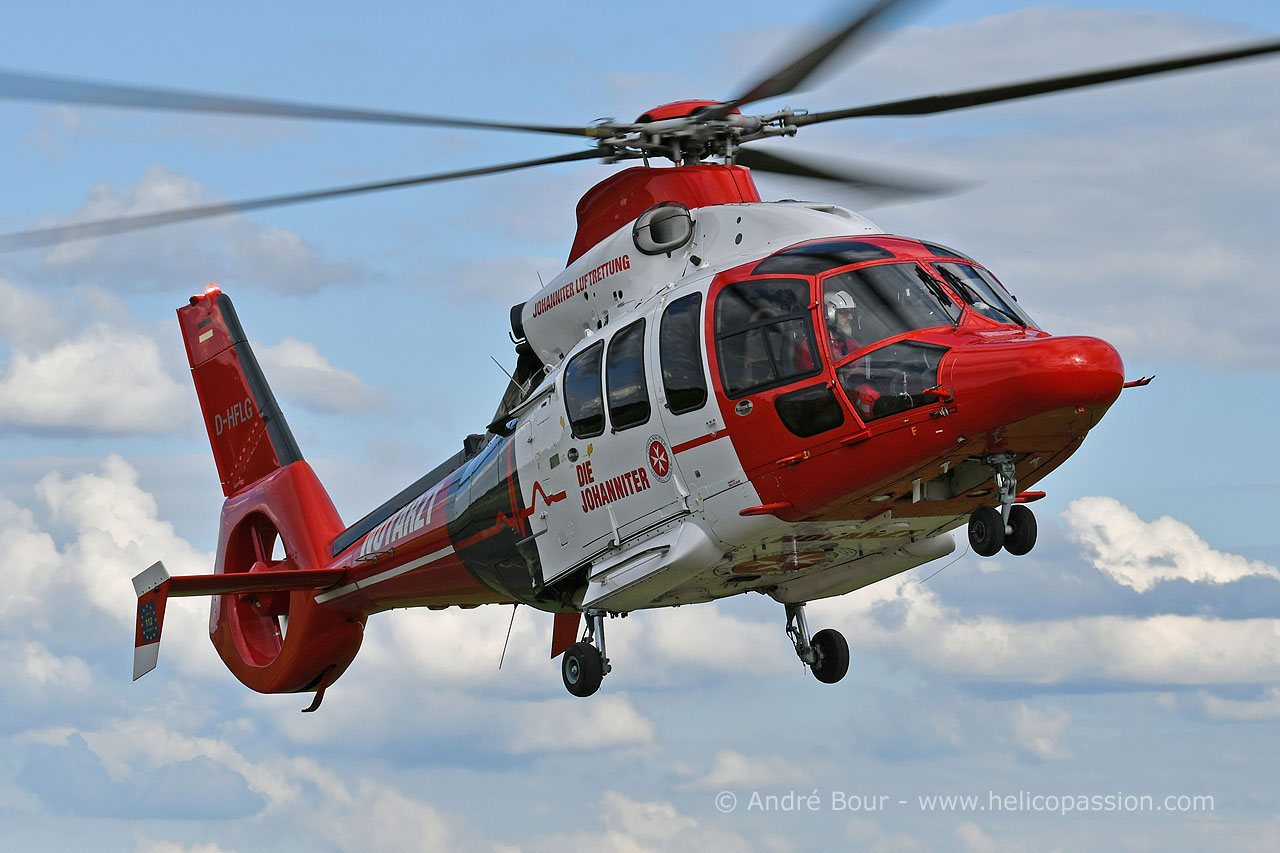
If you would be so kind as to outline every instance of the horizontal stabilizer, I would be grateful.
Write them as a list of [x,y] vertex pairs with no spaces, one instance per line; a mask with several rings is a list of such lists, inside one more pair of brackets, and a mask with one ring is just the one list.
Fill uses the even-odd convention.
[[157,562],[133,579],[138,602],[135,632],[134,681],[156,667],[167,598],[227,594],[261,591],[284,592],[327,588],[337,583],[345,573],[344,569],[293,570],[226,573],[170,577],[162,562]]

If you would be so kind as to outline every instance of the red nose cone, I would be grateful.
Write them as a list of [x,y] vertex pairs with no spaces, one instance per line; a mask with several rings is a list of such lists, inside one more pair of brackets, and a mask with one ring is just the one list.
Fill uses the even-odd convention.
[[982,343],[953,350],[949,386],[954,388],[958,400],[981,407],[984,413],[1005,424],[1064,408],[1093,410],[1095,422],[1120,394],[1124,380],[1123,364],[1117,351],[1107,342],[1091,337],[1050,337],[1038,339]]

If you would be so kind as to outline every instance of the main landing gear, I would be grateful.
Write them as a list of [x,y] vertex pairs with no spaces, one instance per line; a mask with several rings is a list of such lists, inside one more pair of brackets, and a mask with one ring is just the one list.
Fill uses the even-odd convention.
[[831,628],[821,630],[810,638],[804,607],[804,603],[784,603],[787,618],[786,631],[791,639],[800,660],[810,668],[815,678],[824,683],[835,683],[841,680],[847,672],[850,660],[848,644],[841,633]]
[[611,669],[605,652],[604,621],[604,611],[585,611],[587,628],[584,638],[570,646],[562,655],[562,676],[565,686],[571,694],[580,697],[590,696],[598,690],[603,678]]
[[985,463],[993,469],[1000,509],[989,507],[979,507],[972,512],[968,524],[969,543],[974,552],[984,557],[993,556],[1003,548],[1011,554],[1019,556],[1029,553],[1036,543],[1037,526],[1034,513],[1024,505],[1015,503],[1017,495],[1014,460],[1011,454],[996,454],[986,458]]

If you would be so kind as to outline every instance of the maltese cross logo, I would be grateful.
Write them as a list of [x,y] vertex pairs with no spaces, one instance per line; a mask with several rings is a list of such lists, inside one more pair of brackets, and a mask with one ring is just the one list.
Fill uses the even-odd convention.
[[650,441],[648,448],[648,460],[650,467],[658,479],[665,482],[669,477],[671,464],[668,450],[661,438],[654,436]]

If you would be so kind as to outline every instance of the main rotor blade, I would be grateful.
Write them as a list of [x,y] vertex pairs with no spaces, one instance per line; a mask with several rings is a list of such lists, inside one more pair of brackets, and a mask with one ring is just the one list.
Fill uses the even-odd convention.
[[960,184],[933,176],[873,166],[843,163],[835,166],[813,164],[752,148],[741,148],[736,155],[736,162],[753,170],[836,182],[884,198],[910,196],[935,196],[953,193],[961,188]]
[[934,114],[1028,97],[1218,63],[1235,61],[1280,52],[1280,39],[1243,47],[1189,55],[1167,59],[952,93],[926,96],[846,109],[820,112],[794,117],[794,124],[800,126],[840,119],[868,116],[898,116]]
[[397,112],[326,106],[296,102],[265,100],[167,89],[104,83],[7,71],[0,71],[0,98],[163,110],[398,124],[508,130],[578,136],[593,136],[594,128],[499,122]]
[[821,42],[809,48],[787,64],[768,75],[738,97],[716,109],[726,114],[733,108],[752,102],[789,93],[799,87],[829,59],[831,55],[861,32],[900,7],[919,0],[875,0],[869,4],[861,5],[856,14],[852,15],[846,23]]
[[0,252],[50,246],[72,241],[119,234],[143,229],[249,211],[315,201],[319,200],[512,171],[544,165],[593,159],[601,155],[595,151],[581,151],[553,157],[372,183],[352,185],[308,192],[274,196],[235,202],[217,203],[187,208],[23,231],[0,236]]

